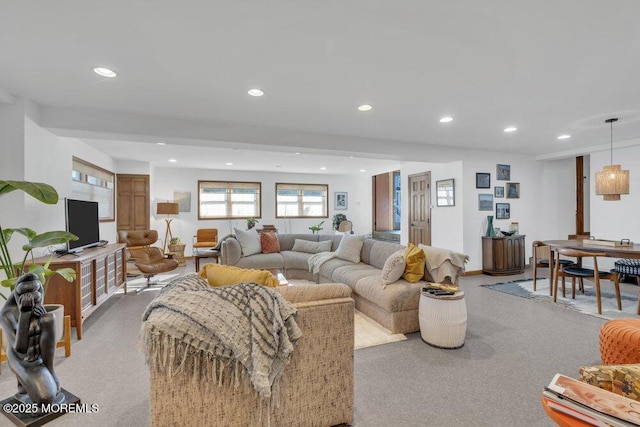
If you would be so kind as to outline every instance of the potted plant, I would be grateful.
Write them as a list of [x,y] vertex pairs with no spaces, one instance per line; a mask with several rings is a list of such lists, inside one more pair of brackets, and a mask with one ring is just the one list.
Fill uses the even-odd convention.
[[[50,277],[58,273],[66,280],[70,282],[75,279],[75,270],[68,268],[55,270],[48,269],[51,258],[43,265],[33,263],[26,265],[29,259],[34,260],[33,250],[37,248],[60,244],[79,239],[75,235],[66,231],[50,231],[39,234],[28,228],[3,228],[0,224],[0,264],[6,276],[0,283],[3,286],[9,288],[12,292],[19,277],[27,271],[37,275],[43,287],[43,301]],[[55,189],[47,184],[22,181],[6,181],[0,180],[0,196],[18,190],[22,191],[42,202],[48,204],[56,204],[58,200],[58,195]],[[8,243],[15,232],[26,237],[28,241],[22,248],[25,253],[20,262],[14,263],[8,248]],[[57,332],[58,340],[62,333],[63,307],[61,314],[55,318],[60,328]],[[60,310],[61,305],[45,305],[46,311]],[[0,294],[6,301],[7,297],[3,294]]]
[[247,224],[247,228],[250,229],[254,227],[259,222],[256,218],[252,217],[250,217],[246,219]]
[[333,228],[334,230],[338,230],[341,222],[347,220],[347,219],[346,215],[339,213],[340,214],[335,214],[333,217]]
[[316,234],[324,228],[322,226],[325,221],[321,221],[319,224],[311,226],[309,228],[312,232],[312,234]]

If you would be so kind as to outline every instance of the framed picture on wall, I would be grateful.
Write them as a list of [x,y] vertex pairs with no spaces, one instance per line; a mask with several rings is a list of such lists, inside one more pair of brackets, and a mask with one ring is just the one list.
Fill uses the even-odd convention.
[[510,217],[510,203],[496,203],[496,219],[509,219]]
[[511,179],[510,174],[510,165],[501,164],[497,164],[496,167],[496,179],[499,180],[504,181],[508,181]]
[[348,193],[346,192],[334,192],[334,209],[337,210],[346,210],[348,206]]
[[504,187],[502,186],[497,186],[495,187],[494,188],[494,197],[497,198],[504,198]]
[[478,196],[479,206],[479,210],[482,211],[493,211],[493,195],[491,194],[479,194]]
[[455,194],[454,179],[453,178],[449,179],[436,181],[437,202],[437,207],[448,206],[455,206]]
[[520,198],[520,183],[507,183],[506,186],[506,193],[507,193],[506,197],[509,198]]
[[490,173],[476,173],[476,188],[490,188]]

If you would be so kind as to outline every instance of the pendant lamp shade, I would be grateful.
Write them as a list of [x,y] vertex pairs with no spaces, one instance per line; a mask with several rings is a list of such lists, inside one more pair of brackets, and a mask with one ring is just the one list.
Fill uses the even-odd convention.
[[605,121],[611,125],[611,164],[603,167],[603,171],[597,172],[595,177],[596,191],[596,195],[602,195],[604,201],[611,201],[620,200],[622,194],[629,194],[629,170],[622,170],[621,165],[614,165],[612,159],[613,147],[612,143],[613,139],[613,123],[619,119],[616,118],[612,118]]

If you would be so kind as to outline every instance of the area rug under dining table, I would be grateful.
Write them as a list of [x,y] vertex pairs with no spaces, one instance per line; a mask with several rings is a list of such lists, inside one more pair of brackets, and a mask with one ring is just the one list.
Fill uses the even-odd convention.
[[[621,292],[622,311],[618,311],[614,288],[608,281],[601,283],[602,314],[598,314],[595,288],[592,283],[585,280],[584,285],[584,293],[580,292],[576,283],[576,299],[571,299],[571,281],[566,282],[566,297],[562,298],[561,284],[559,284],[557,304],[562,307],[604,319],[610,319],[632,317],[640,317],[636,314],[638,297],[638,292],[633,293]],[[542,302],[553,303],[553,297],[549,295],[549,279],[537,279],[536,291],[533,290],[533,280],[524,279],[502,283],[480,285],[487,289],[504,293],[519,297],[531,299]]]

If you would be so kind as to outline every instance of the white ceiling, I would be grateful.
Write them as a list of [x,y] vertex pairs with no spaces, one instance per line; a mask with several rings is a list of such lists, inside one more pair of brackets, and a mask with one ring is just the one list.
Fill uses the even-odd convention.
[[[346,167],[367,167],[365,159],[385,158],[396,147],[442,146],[514,152],[540,156],[579,151],[610,142],[605,118],[620,117],[614,128],[614,141],[640,139],[640,0],[484,0],[404,0],[400,2],[374,0],[298,1],[133,1],[89,2],[82,0],[0,1],[0,92],[28,98],[47,109],[45,125],[66,136],[79,129],[88,142],[113,156],[144,160],[159,152],[155,165],[167,161],[163,152],[149,146],[157,140],[179,144],[179,166],[192,165],[206,157],[224,158],[235,145],[263,151],[258,160],[287,169],[303,164],[296,152],[334,155],[338,146],[348,151]],[[91,72],[95,66],[110,67],[120,75],[109,81]],[[173,123],[165,139],[151,128],[151,123]],[[247,95],[248,88],[260,87],[266,95],[258,99]],[[124,115],[148,127],[115,123]],[[366,102],[374,107],[369,113],[358,112],[357,106]],[[437,120],[444,115],[454,116],[454,122],[444,125]],[[510,124],[519,127],[516,133],[505,134],[502,129]],[[202,152],[193,145],[227,150]],[[558,142],[557,135],[570,132],[572,138]],[[305,167],[314,172],[326,158]],[[196,126],[202,135],[193,135]]]

